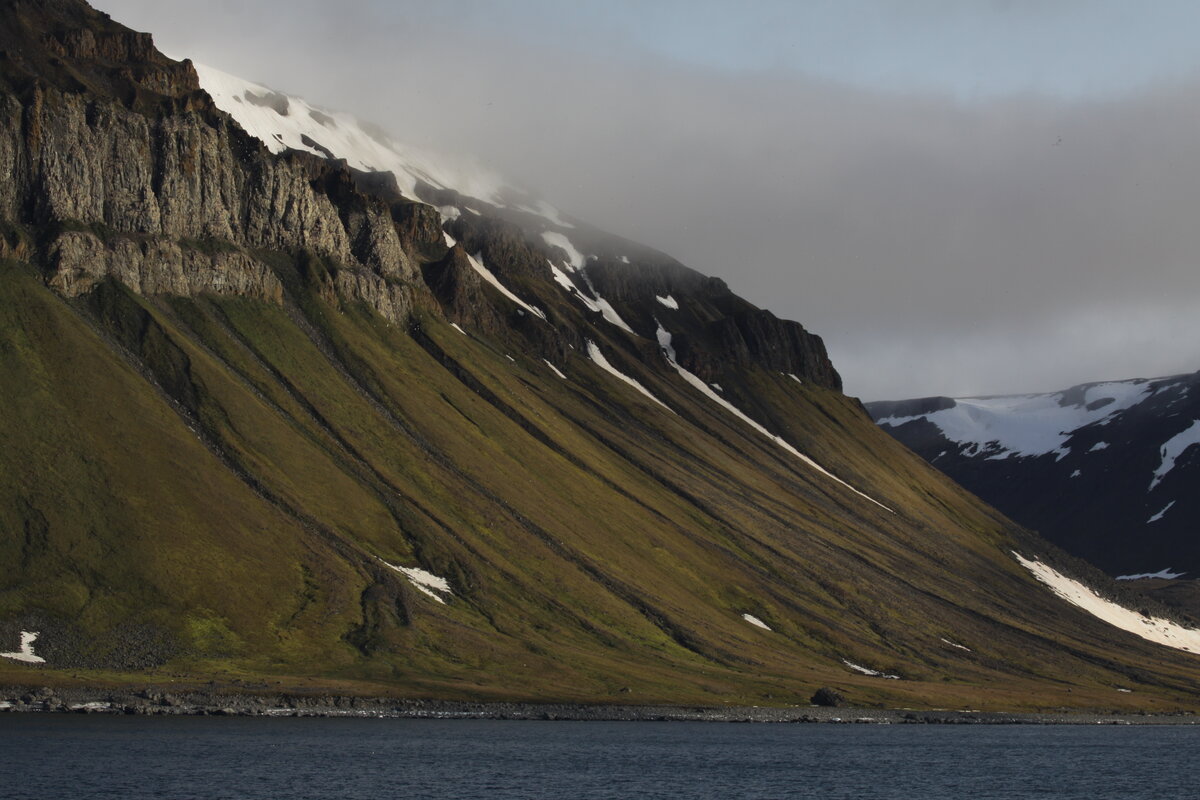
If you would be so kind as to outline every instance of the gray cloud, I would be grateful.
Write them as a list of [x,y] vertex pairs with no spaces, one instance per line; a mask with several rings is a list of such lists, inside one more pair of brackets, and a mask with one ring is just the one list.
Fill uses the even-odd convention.
[[875,398],[1055,389],[1080,381],[1154,375],[1200,369],[1200,271],[1195,263],[1200,249],[1200,160],[1192,155],[1200,134],[1200,81],[1158,85],[1111,99],[1068,102],[1029,95],[968,104],[937,96],[874,93],[792,75],[703,71],[644,57],[617,38],[607,53],[521,29],[506,18],[455,26],[445,9],[396,21],[362,3],[291,2],[288,14],[276,14],[271,4],[227,3],[224,16],[139,0],[109,0],[100,5],[128,24],[153,30],[167,49],[376,120],[410,142],[471,154],[538,190],[567,212],[664,250],[703,272],[720,275],[741,295],[824,336],[851,393]]

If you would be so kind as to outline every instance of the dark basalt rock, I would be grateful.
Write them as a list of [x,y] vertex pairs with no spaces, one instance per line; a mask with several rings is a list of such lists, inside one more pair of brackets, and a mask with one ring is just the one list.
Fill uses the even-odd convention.
[[811,704],[824,707],[844,707],[848,705],[846,698],[838,690],[827,687],[822,687],[815,692],[811,699]]

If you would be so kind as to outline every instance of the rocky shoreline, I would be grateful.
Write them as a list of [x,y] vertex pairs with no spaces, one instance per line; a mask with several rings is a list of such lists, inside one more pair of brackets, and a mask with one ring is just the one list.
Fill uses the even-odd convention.
[[837,708],[814,706],[765,707],[711,707],[655,705],[589,705],[585,704],[435,701],[375,697],[236,694],[200,691],[164,692],[149,689],[116,691],[11,687],[0,690],[0,713],[63,713],[120,715],[452,719],[474,719],[552,721],[670,721],[868,724],[1021,724],[1200,725],[1200,716],[1186,713],[1154,714],[1087,712],[1072,711],[1032,713],[932,710]]

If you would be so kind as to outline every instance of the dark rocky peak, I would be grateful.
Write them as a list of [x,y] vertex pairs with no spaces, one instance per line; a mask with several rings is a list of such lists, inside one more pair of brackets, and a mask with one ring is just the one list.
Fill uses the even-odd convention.
[[111,20],[109,16],[75,0],[4,0],[0,5],[0,82],[6,90],[22,93],[36,87],[52,87],[62,92],[83,93],[118,100],[128,107],[145,110],[159,106],[166,99],[177,100],[195,95],[200,89],[198,78],[189,61],[175,62],[156,50],[151,35],[134,31]]

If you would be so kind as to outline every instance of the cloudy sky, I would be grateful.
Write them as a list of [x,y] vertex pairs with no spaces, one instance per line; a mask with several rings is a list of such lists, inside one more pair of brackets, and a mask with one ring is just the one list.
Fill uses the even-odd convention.
[[1085,381],[1162,375],[1200,369],[1200,2],[1124,0],[578,0],[339,0],[93,0],[120,21],[154,33],[161,48],[383,124],[404,142],[473,156],[536,190],[568,213],[664,250],[692,267],[725,278],[737,293],[824,336],[849,393],[872,399],[1052,390]]

